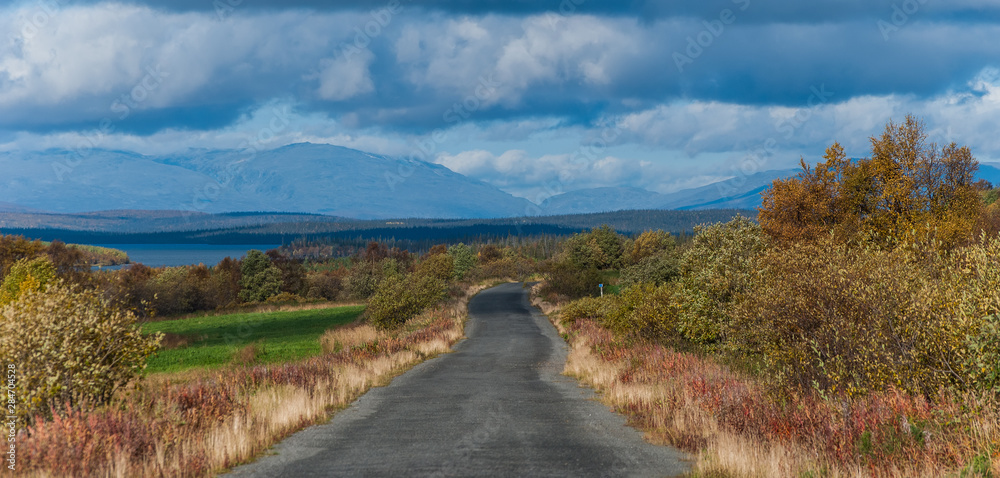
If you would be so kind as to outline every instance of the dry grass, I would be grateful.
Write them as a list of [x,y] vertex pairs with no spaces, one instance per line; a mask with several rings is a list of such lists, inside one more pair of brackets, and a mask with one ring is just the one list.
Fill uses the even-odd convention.
[[168,333],[162,333],[163,337],[160,343],[160,349],[165,350],[180,348],[189,345],[192,341],[191,336],[187,335],[166,332]]
[[[814,393],[777,399],[756,379],[740,375],[710,358],[675,351],[646,341],[617,337],[591,320],[579,320],[569,326],[553,321],[572,346],[564,372],[599,391],[603,401],[628,417],[630,424],[645,431],[649,442],[672,445],[698,456],[693,475],[753,477],[790,476],[1000,476],[1000,413],[995,398],[944,393],[930,400],[896,391],[850,400],[825,400]],[[551,314],[559,309],[536,298],[534,302]]]
[[324,353],[337,353],[343,350],[349,350],[357,346],[376,341],[380,335],[379,330],[369,324],[360,323],[354,325],[332,329],[324,333],[320,338],[322,349]]
[[[199,371],[157,376],[116,399],[114,405],[91,411],[73,411],[46,422],[38,421],[18,443],[18,464],[27,476],[207,476],[253,459],[279,440],[304,427],[327,420],[335,410],[343,408],[373,386],[379,386],[428,357],[448,351],[463,335],[468,299],[485,286],[473,286],[447,306],[426,313],[408,323],[404,329],[390,333],[359,324],[323,335],[324,355],[292,363],[236,367],[214,371]],[[236,360],[250,363],[261,351],[251,347]]]
[[223,308],[217,310],[196,312],[184,314],[163,316],[156,316],[145,318],[143,322],[154,322],[220,315],[228,315],[236,313],[259,313],[282,312],[326,309],[339,307],[366,305],[364,302],[352,301],[331,301],[317,300],[303,303],[296,303],[274,304],[260,303]]

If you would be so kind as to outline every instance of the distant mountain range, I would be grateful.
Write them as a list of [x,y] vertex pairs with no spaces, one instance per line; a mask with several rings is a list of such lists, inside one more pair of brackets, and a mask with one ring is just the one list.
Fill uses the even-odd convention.
[[545,214],[573,214],[619,210],[672,209],[681,210],[714,209],[754,209],[760,205],[760,192],[771,185],[774,179],[790,177],[798,173],[797,169],[765,171],[746,176],[734,178],[700,187],[667,194],[661,194],[638,188],[600,188],[572,191],[548,198],[540,206]]
[[[601,188],[572,191],[549,198],[538,206],[481,181],[470,178],[436,164],[416,160],[392,158],[332,145],[301,143],[248,155],[238,150],[192,150],[180,155],[148,156],[125,151],[91,150],[84,158],[67,149],[24,153],[0,152],[0,211],[6,214],[69,213],[117,210],[165,210],[216,213],[240,211],[290,212],[361,219],[416,218],[502,218],[538,214],[539,206],[542,215],[580,214],[624,210],[649,210],[752,209],[760,206],[760,193],[776,179],[794,176],[798,169],[764,171],[696,188],[663,194],[637,188]],[[979,177],[1000,184],[1000,168],[981,163]]]
[[523,216],[535,206],[528,201],[511,195],[483,182],[466,177],[439,165],[415,160],[390,158],[336,146],[302,143],[260,152],[252,156],[233,150],[199,150],[171,156],[148,156],[122,151],[92,150],[83,160],[73,152],[64,150],[0,154],[0,202],[20,207],[62,213],[108,210],[182,210],[213,213],[237,211],[278,211],[321,214],[357,218],[419,217],[468,218]]

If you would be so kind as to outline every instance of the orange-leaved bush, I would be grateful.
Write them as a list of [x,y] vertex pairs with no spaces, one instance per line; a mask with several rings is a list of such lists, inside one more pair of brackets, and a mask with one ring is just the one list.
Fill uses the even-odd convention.
[[811,241],[831,234],[839,240],[860,240],[890,246],[909,244],[930,237],[942,248],[949,249],[964,243],[972,232],[983,210],[983,203],[975,177],[979,165],[968,148],[952,143],[941,147],[928,141],[923,123],[908,115],[902,124],[889,122],[880,136],[871,138],[871,157],[850,160],[838,142],[826,149],[825,161],[811,168],[802,160],[802,172],[795,178],[775,180],[772,187],[764,192],[758,218],[766,234],[782,242]]

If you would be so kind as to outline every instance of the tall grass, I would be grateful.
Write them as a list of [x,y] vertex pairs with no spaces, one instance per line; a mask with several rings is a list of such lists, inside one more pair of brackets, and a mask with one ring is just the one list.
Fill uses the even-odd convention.
[[387,332],[359,327],[337,329],[323,335],[325,354],[292,363],[248,366],[178,376],[177,380],[161,378],[117,397],[113,405],[89,412],[74,411],[56,417],[50,421],[39,421],[18,441],[18,464],[28,476],[206,476],[250,460],[264,452],[272,444],[305,426],[327,420],[331,413],[347,405],[371,387],[384,384],[394,376],[426,358],[445,351],[462,336],[467,300],[482,287],[474,287],[446,305],[426,312],[398,331]]
[[[776,398],[756,379],[736,372],[709,357],[672,350],[659,344],[615,335],[592,320],[583,319],[567,325],[554,321],[572,345],[565,372],[600,391],[603,400],[628,417],[630,424],[644,430],[649,441],[675,446],[698,456],[695,475],[712,476],[987,476],[1000,475],[1000,403],[987,395],[943,393],[930,400],[896,390],[871,394],[862,398],[828,400],[815,392]],[[554,318],[559,308],[536,299],[535,303]]]

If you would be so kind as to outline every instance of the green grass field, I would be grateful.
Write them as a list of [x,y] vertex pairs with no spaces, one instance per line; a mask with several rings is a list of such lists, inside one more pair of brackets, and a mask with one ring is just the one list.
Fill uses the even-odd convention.
[[147,371],[151,373],[164,372],[174,372],[197,367],[213,368],[231,363],[235,354],[250,344],[257,343],[264,349],[257,357],[258,362],[272,363],[299,359],[320,354],[321,347],[318,339],[326,330],[352,322],[360,315],[365,306],[343,306],[334,308],[286,312],[244,313],[199,317],[148,323],[143,325],[143,333],[161,332],[175,334],[172,340],[183,339],[189,343],[178,348],[162,349],[149,359]]

